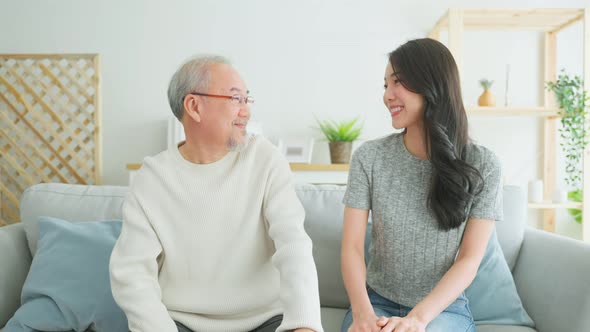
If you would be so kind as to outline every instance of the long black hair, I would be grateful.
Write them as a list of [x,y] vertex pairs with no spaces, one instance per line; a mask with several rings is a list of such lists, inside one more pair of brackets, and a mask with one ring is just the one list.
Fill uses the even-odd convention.
[[484,180],[479,171],[466,161],[470,143],[467,117],[462,99],[458,69],[452,54],[442,43],[432,39],[425,38],[408,41],[389,54],[389,61],[402,85],[407,89],[424,97],[424,111],[423,115],[424,133],[428,157],[433,167],[433,172],[427,202],[441,229],[448,230],[459,227],[466,219],[468,205],[474,195],[482,190]]

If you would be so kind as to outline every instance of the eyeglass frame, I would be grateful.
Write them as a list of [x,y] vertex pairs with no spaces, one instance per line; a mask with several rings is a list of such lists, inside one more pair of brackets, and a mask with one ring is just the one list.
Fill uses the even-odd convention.
[[[195,95],[209,97],[218,98],[229,99],[232,104],[237,105],[242,104],[242,100],[243,100],[245,105],[250,105],[254,103],[256,101],[250,96],[245,96],[245,97],[239,94],[231,95],[223,95],[211,94],[196,92],[191,92],[188,94],[193,95]],[[237,101],[237,104],[233,103],[233,101]]]

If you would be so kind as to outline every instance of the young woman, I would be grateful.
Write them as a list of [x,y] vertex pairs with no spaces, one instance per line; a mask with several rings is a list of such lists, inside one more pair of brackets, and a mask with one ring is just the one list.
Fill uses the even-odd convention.
[[[457,66],[449,50],[440,42],[430,39],[417,39],[405,43],[390,54],[386,69],[383,101],[391,116],[393,127],[404,131],[365,143],[353,155],[346,194],[342,246],[342,272],[351,306],[343,322],[342,331],[393,331],[397,332],[422,331],[475,331],[475,326],[464,291],[474,279],[496,220],[502,220],[501,169],[497,158],[490,150],[469,141],[467,118],[462,99]],[[365,268],[364,242],[370,210],[372,217],[371,243],[368,264]]]

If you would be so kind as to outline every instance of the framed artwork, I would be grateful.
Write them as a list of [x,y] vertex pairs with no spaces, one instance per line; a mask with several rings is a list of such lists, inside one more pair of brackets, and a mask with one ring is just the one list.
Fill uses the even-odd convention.
[[285,156],[287,160],[291,163],[311,163],[312,151],[313,151],[314,139],[301,139],[297,140],[279,140],[278,147]]
[[168,119],[167,140],[167,146],[169,149],[180,142],[185,140],[185,135],[183,126],[174,115],[169,115]]

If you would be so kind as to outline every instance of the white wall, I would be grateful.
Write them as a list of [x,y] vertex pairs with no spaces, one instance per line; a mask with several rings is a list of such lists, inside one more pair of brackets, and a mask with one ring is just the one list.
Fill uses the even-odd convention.
[[[322,137],[314,128],[314,118],[350,118],[360,115],[365,119],[364,139],[371,139],[391,132],[389,116],[381,102],[383,75],[387,53],[408,39],[424,37],[441,15],[450,7],[488,8],[491,2],[480,0],[448,1],[354,1],[346,0],[314,1],[310,0],[292,1],[255,0],[247,1],[212,0],[192,0],[158,1],[0,0],[0,53],[100,53],[102,64],[103,118],[103,179],[105,184],[127,184],[126,164],[140,162],[144,156],[155,154],[166,147],[166,118],[170,113],[165,92],[170,75],[184,59],[196,53],[220,53],[230,58],[242,73],[257,101],[253,110],[253,120],[260,122],[266,135],[273,138]],[[504,103],[504,65],[511,64],[511,105],[542,104],[541,65],[542,39],[539,34],[528,32],[467,32],[465,37],[463,84],[466,105],[474,105],[481,91],[477,82],[483,77],[495,80],[494,90],[499,105]],[[489,146],[501,157],[507,183],[525,186],[528,180],[540,177],[541,148],[538,139],[542,129],[540,120],[527,118],[472,118],[471,134],[479,143]],[[559,35],[558,69],[564,67],[571,73],[582,74],[581,41],[582,26],[578,24]],[[588,7],[588,0],[563,0],[513,1],[502,0],[492,3],[497,8],[534,7]],[[314,162],[328,162],[327,144],[321,142],[315,146]],[[571,233],[571,222],[559,222]]]

